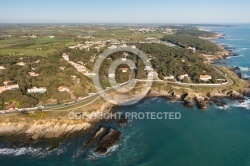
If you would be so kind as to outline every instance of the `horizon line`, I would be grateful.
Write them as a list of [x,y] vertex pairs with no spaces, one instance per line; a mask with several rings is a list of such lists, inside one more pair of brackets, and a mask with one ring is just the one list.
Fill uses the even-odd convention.
[[147,23],[128,23],[130,22],[125,23],[113,22],[114,23],[110,22],[92,22],[94,23],[88,22],[0,22],[0,24],[186,24],[190,25],[195,24],[220,24],[218,25],[225,24],[250,24],[250,22],[248,23],[244,22],[246,23],[232,23],[234,22],[230,23],[180,23],[182,22],[176,23],[155,23],[151,22]]

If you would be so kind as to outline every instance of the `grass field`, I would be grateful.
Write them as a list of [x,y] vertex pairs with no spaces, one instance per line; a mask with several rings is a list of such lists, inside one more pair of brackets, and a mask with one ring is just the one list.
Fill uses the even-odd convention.
[[79,42],[74,41],[73,37],[68,39],[52,38],[54,39],[43,37],[39,37],[34,39],[28,38],[24,38],[10,39],[0,40],[0,55],[19,55],[30,56],[35,55],[46,56],[55,52],[55,51],[59,51],[66,47],[67,47],[78,44]]

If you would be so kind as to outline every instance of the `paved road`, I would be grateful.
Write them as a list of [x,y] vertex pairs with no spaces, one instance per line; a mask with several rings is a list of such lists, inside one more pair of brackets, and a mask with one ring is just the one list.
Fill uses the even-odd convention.
[[[233,80],[226,75],[220,70],[216,67],[214,66],[210,66],[215,70],[223,77],[227,80],[227,82],[222,84],[205,84],[201,83],[199,84],[187,83],[175,82],[160,80],[154,80],[154,82],[166,83],[179,86],[186,87],[202,87],[206,88],[204,87],[216,88],[230,86],[234,84]],[[145,82],[148,80],[136,80],[139,82]]]

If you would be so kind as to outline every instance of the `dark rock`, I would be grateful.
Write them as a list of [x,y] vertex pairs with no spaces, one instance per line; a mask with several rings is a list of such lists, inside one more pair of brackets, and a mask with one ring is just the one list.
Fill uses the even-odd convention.
[[226,107],[225,106],[226,104],[227,103],[219,100],[215,100],[214,103],[218,106]]
[[186,99],[182,100],[184,101],[184,106],[188,107],[189,108],[193,107],[194,105],[194,100],[190,98],[191,99]]
[[230,91],[228,94],[230,98],[238,100],[243,100],[244,98],[244,96],[238,92],[234,91]]
[[127,125],[128,124],[128,120],[124,114],[123,116],[122,114],[121,119],[119,119],[118,124],[120,126],[124,124]]
[[243,94],[244,96],[249,97],[250,97],[250,88],[245,88]]
[[207,108],[207,102],[205,101],[196,99],[195,102],[196,100],[196,105],[198,109],[202,110],[206,110]]
[[102,137],[107,130],[105,127],[102,127],[100,128],[96,131],[94,133],[91,137],[86,143],[83,148],[84,150],[86,148],[97,141],[98,139]]
[[98,142],[97,147],[95,151],[96,153],[101,154],[106,154],[109,148],[116,144],[117,144],[120,139],[121,135],[122,135],[121,132],[118,131],[113,129],[110,129],[108,133]]

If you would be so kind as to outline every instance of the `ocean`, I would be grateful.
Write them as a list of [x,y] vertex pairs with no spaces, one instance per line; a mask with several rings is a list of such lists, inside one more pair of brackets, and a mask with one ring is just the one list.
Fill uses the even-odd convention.
[[[244,102],[225,100],[227,104],[225,108],[219,107],[214,104],[209,106],[208,110],[204,111],[200,111],[196,107],[190,108],[186,108],[179,102],[171,102],[165,98],[152,98],[145,99],[136,105],[116,108],[117,112],[126,112],[130,111],[137,112],[181,112],[181,119],[136,119],[130,120],[128,125],[117,128],[123,134],[119,143],[110,149],[107,156],[102,156],[95,154],[91,148],[83,151],[82,148],[86,139],[85,137],[72,138],[53,151],[47,153],[47,149],[35,148],[18,148],[14,149],[8,148],[0,148],[0,166],[25,165],[44,165],[48,166],[57,165],[73,166],[82,165],[86,166],[103,165],[139,165],[144,166],[167,165],[176,166],[183,165],[187,166],[200,165],[231,165],[250,166],[250,100],[246,98]],[[216,39],[217,43],[227,45],[232,51],[238,55],[222,61],[229,66],[236,66],[240,67],[246,77],[250,76],[250,72],[248,69],[250,66],[250,25],[234,25],[229,27],[215,26],[204,27],[209,30],[225,34],[222,39]],[[109,126],[114,124],[99,124]]]

